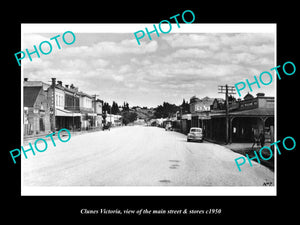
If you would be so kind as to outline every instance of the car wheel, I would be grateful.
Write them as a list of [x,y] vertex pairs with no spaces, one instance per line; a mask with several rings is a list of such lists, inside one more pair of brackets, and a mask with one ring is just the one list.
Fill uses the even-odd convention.
[[187,139],[187,142],[190,142],[190,139]]

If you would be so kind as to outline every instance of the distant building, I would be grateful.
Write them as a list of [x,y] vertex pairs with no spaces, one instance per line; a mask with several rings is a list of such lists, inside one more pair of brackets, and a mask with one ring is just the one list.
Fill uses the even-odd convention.
[[136,125],[144,125],[145,124],[145,120],[141,118],[137,118],[133,123]]
[[98,99],[94,98],[92,102],[93,103],[94,111],[95,115],[96,113],[95,127],[103,128],[102,127],[102,123],[103,119],[102,114],[103,116],[103,101]]
[[164,122],[167,121],[167,118],[158,118],[156,119],[151,119],[150,121],[150,125],[161,126],[163,126]]
[[122,117],[121,115],[107,114],[106,113],[107,118],[106,116],[106,122],[108,122],[112,125],[110,126],[121,126],[122,124]]

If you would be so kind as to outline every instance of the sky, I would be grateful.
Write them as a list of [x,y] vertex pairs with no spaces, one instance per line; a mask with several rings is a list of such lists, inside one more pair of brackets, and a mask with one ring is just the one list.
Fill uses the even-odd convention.
[[[73,84],[81,91],[91,95],[97,94],[98,98],[110,103],[115,100],[121,106],[125,100],[131,106],[140,106],[155,107],[165,102],[180,105],[184,99],[189,101],[192,96],[202,97],[224,98],[224,94],[218,94],[218,85],[233,85],[248,78],[250,82],[263,71],[268,71],[275,66],[274,57],[275,52],[274,45],[274,35],[269,33],[176,33],[160,34],[159,38],[153,33],[151,41],[147,38],[140,39],[142,45],[138,45],[133,33],[75,33],[76,39],[72,45],[66,45],[60,38],[59,41],[62,49],[58,50],[55,41],[51,41],[53,49],[49,55],[41,55],[38,59],[35,54],[32,54],[33,62],[26,58],[22,60],[23,76],[30,80],[41,81],[50,84],[52,76],[68,85]],[[30,33],[23,35],[22,46],[24,51],[27,47],[29,52],[33,51],[33,44],[38,47],[39,43],[57,35],[56,33]],[[275,96],[274,80],[269,86],[261,85],[260,89],[254,84],[251,94],[255,96],[257,92],[262,92],[269,96]],[[249,89],[241,91],[242,97],[248,93]],[[268,77],[263,78],[265,84],[269,81]],[[47,52],[47,46],[43,44],[43,50]],[[277,76],[272,72],[273,78]],[[236,94],[236,98],[240,97]]]

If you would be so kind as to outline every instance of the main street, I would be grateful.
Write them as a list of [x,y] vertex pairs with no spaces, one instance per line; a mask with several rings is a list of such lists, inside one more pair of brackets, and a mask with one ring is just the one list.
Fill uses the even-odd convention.
[[101,131],[72,136],[68,142],[64,143],[56,141],[57,146],[53,147],[49,138],[48,143],[48,149],[44,152],[36,152],[35,156],[28,152],[28,159],[22,158],[23,185],[28,186],[140,186],[164,186],[168,185],[175,186],[262,186],[264,182],[274,182],[274,173],[265,167],[255,162],[251,168],[248,163],[243,165],[241,173],[237,168],[234,159],[241,156],[222,146],[206,142],[202,143],[186,142],[186,136],[180,133],[165,130],[157,127],[135,126],[113,128],[109,131]]

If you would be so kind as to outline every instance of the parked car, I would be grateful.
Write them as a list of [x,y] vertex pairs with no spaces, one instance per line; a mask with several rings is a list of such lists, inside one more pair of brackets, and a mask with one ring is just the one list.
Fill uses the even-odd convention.
[[172,131],[173,129],[171,124],[169,123],[165,126],[165,130],[168,131],[168,130]]
[[102,129],[103,131],[106,130],[110,130],[110,123],[107,123],[103,125]]
[[202,128],[195,127],[191,127],[193,128],[190,128],[190,131],[187,136],[187,140],[188,142],[191,141],[199,141],[203,142],[203,135]]

